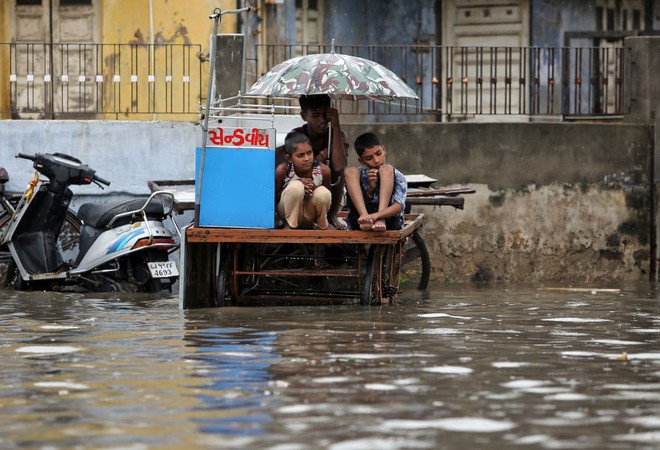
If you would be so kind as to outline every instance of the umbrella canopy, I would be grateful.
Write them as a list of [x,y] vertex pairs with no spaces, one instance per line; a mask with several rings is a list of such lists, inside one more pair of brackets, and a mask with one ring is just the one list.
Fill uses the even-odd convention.
[[334,53],[323,53],[296,57],[283,62],[274,67],[262,77],[247,91],[245,95],[254,95],[280,97],[297,97],[304,95],[326,94],[333,98],[345,100],[353,100],[376,99],[380,100],[419,99],[414,91],[394,73],[378,63],[359,57]]

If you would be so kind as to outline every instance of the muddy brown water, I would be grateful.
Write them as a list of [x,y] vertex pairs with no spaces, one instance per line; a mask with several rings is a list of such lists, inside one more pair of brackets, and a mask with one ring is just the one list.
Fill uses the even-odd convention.
[[404,292],[395,304],[371,308],[354,305],[270,306],[179,311],[176,297],[97,294],[23,293],[0,290],[0,448],[81,449],[211,448],[291,450],[314,449],[660,449],[660,293],[654,284],[635,283],[618,286],[599,286],[583,290],[547,290],[547,286],[438,286],[424,294]]

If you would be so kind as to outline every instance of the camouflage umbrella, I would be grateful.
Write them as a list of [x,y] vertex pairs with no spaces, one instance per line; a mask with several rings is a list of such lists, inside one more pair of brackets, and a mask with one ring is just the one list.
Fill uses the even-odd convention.
[[414,91],[394,73],[378,63],[366,59],[332,52],[296,57],[278,64],[263,76],[247,91],[246,95],[253,95],[279,97],[298,97],[303,95],[326,94],[335,99],[350,100],[379,99],[379,100],[418,99]]

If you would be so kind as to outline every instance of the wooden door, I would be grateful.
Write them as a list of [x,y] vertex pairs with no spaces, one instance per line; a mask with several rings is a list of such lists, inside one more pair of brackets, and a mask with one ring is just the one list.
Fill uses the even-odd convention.
[[[592,100],[595,105],[590,105],[596,113],[623,113],[623,99],[615,90],[617,81],[623,77],[622,56],[623,38],[619,39],[598,39],[599,53],[595,59],[597,66],[592,69],[598,76],[598,88]],[[634,34],[644,31],[646,21],[644,0],[596,0],[596,27],[598,31],[604,31],[608,32],[615,31]],[[617,54],[622,57],[617,59]]]
[[296,51],[297,55],[313,53],[323,53],[319,45],[323,43],[323,0],[296,0]]
[[444,70],[452,80],[452,84],[445,87],[444,97],[448,102],[443,105],[448,114],[469,117],[477,117],[481,114],[488,114],[490,120],[497,117],[490,114],[518,115],[523,99],[519,81],[521,77],[521,63],[520,48],[529,44],[529,0],[449,0],[444,3],[444,31],[443,42],[448,46],[457,47],[447,56]]
[[95,43],[97,39],[97,0],[12,0],[14,4],[13,40],[16,44],[12,57],[11,68],[13,85],[12,100],[12,110],[19,112],[15,115],[22,118],[34,118],[38,117],[55,118],[74,115],[86,117],[95,111],[94,97],[95,91]]

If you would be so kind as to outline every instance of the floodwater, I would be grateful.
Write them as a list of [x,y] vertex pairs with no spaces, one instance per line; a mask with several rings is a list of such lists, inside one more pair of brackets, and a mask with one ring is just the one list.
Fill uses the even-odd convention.
[[179,311],[176,297],[0,292],[0,448],[70,449],[159,449],[204,448],[289,450],[310,449],[660,449],[660,293],[654,284],[638,283],[607,287],[615,290],[547,290],[539,286],[439,286],[423,295],[405,292],[395,304],[375,308],[356,305],[270,306]]

